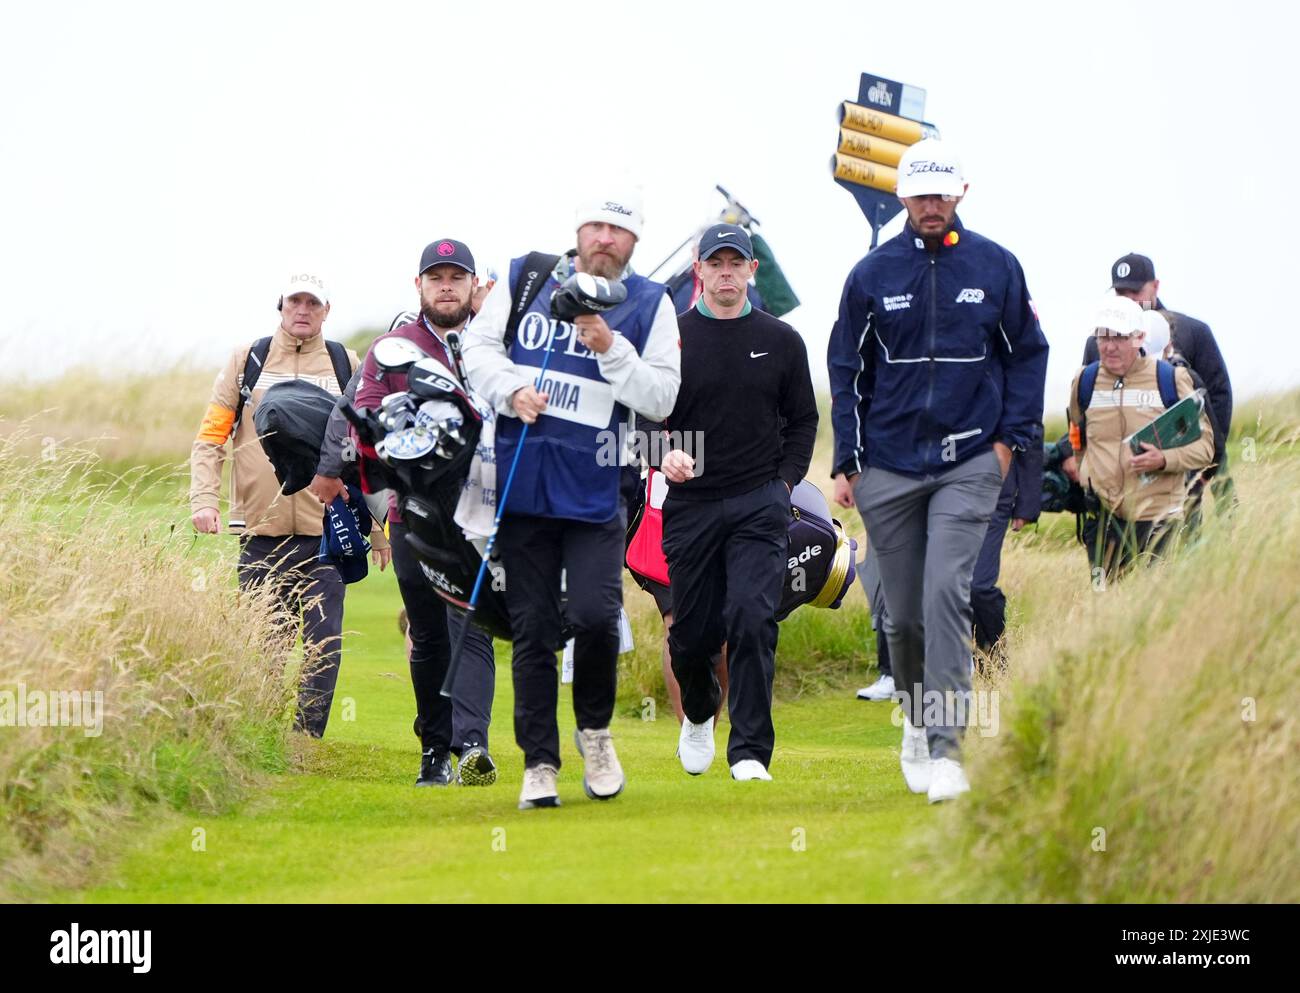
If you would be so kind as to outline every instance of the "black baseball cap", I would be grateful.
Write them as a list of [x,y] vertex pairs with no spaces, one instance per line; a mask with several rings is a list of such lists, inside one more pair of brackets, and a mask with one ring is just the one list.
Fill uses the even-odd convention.
[[752,261],[754,257],[752,242],[748,233],[741,227],[731,224],[720,223],[708,228],[701,237],[699,247],[699,258],[702,262],[721,249],[726,248],[734,249],[746,259]]
[[1113,289],[1140,290],[1146,283],[1156,280],[1154,266],[1150,258],[1139,254],[1130,253],[1117,260],[1112,267],[1112,285]]
[[419,274],[423,275],[428,269],[441,264],[450,264],[458,266],[473,274],[476,270],[474,258],[468,247],[462,242],[451,239],[439,239],[426,246],[421,255]]

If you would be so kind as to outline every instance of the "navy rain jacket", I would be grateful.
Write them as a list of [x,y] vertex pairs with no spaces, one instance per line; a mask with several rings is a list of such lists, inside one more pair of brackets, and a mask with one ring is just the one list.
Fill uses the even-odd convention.
[[848,275],[828,347],[835,452],[833,472],[851,476],[870,466],[913,477],[937,474],[989,450],[995,440],[1017,449],[1032,446],[1042,416],[1048,349],[1018,261],[1003,247],[967,229],[955,218],[952,233],[936,253],[930,253],[909,225],[899,234],[862,259]]

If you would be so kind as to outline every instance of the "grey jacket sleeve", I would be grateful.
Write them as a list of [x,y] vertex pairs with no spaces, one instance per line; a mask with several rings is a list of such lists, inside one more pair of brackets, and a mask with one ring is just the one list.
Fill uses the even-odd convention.
[[342,400],[354,400],[361,373],[362,365],[358,364],[341,397],[330,414],[322,444],[316,474],[330,478],[342,478],[346,463],[355,463],[355,450],[349,435],[349,425],[341,409]]

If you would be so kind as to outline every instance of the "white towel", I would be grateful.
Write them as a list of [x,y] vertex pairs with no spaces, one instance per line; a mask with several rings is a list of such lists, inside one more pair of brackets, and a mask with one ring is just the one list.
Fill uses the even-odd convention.
[[470,393],[471,400],[483,418],[483,426],[457,506],[454,519],[469,540],[482,552],[487,538],[491,535],[496,509],[497,477],[494,438],[495,413],[490,405],[475,393]]

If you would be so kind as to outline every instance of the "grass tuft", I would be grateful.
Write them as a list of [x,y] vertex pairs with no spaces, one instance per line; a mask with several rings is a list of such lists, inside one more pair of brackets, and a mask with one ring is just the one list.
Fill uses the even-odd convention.
[[[153,805],[217,812],[242,795],[260,771],[283,768],[285,713],[293,695],[283,679],[288,651],[275,640],[267,603],[257,597],[236,597],[231,562],[198,551],[182,505],[173,498],[177,481],[162,471],[106,474],[96,455],[80,447],[59,445],[47,457],[31,457],[32,437],[21,428],[0,433],[0,534],[4,535],[6,568],[0,583],[0,733],[0,901],[38,898],[45,888],[91,878],[98,863]],[[22,702],[24,718],[49,722],[55,708],[32,711],[37,698],[66,700],[56,726],[17,726]],[[70,694],[90,693],[90,709],[72,709]]]

